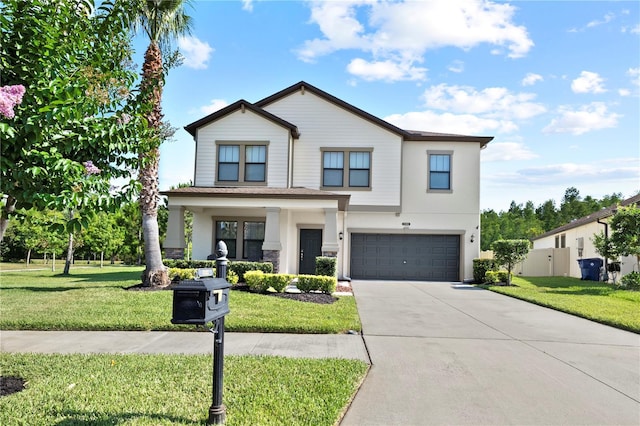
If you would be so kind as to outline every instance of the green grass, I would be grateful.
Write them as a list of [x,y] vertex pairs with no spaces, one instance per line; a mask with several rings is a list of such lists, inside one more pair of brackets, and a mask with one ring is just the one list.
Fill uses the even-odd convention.
[[[3,271],[0,275],[0,329],[11,330],[19,329],[30,330],[195,330],[194,326],[174,325],[170,323],[172,312],[172,291],[127,291],[123,289],[140,283],[141,267],[107,267],[101,268],[72,269],[70,277],[49,271]],[[249,332],[320,333],[332,334],[361,329],[354,297],[341,297],[336,303],[325,305],[302,302],[232,290],[230,294],[230,313],[226,318],[224,330]]]
[[602,282],[584,281],[575,278],[559,277],[513,277],[513,283],[517,286],[487,286],[490,290],[572,314],[629,331],[640,333],[640,292],[617,289],[611,285]]
[[[24,391],[0,398],[0,424],[7,426],[22,425],[201,425],[206,422],[211,401],[212,365],[211,356],[147,355],[48,355],[0,353],[0,365],[3,376],[17,376],[26,379],[27,383]],[[226,356],[225,363],[223,402],[227,408],[227,426],[242,425],[334,425],[339,420],[367,371],[367,365],[361,361],[329,359],[315,360],[271,357]]]

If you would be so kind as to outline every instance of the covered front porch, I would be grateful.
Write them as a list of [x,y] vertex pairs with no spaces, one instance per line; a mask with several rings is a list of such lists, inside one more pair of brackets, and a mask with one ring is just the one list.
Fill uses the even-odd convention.
[[192,259],[205,259],[211,255],[218,241],[224,240],[229,250],[229,260],[268,261],[273,263],[275,271],[285,273],[314,273],[316,256],[337,256],[342,249],[342,242],[339,237],[344,228],[344,212],[348,206],[349,196],[304,188],[212,188],[190,187],[163,192],[168,196],[169,216],[167,235],[164,245],[165,255],[169,258],[183,258],[186,245],[184,219],[186,210],[193,213]]

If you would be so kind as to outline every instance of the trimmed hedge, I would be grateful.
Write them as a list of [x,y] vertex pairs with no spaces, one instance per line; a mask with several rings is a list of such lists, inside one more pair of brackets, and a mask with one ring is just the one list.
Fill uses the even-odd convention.
[[[244,275],[247,271],[254,270],[260,270],[266,273],[273,273],[273,264],[269,262],[229,261],[227,268],[229,278],[229,272],[232,272],[237,275],[238,279],[235,283],[240,282],[245,282]],[[189,269],[206,268],[213,268],[215,271],[216,265],[215,260],[194,260],[172,259],[163,259],[163,264],[169,268]]]
[[316,257],[315,274],[319,276],[328,276],[330,277],[337,276],[337,258],[333,257],[320,256]]
[[508,277],[509,279],[509,272],[505,270],[499,270],[497,271],[487,271],[485,275],[484,282],[482,282],[488,284],[503,283],[509,283]]
[[484,283],[486,274],[489,271],[493,271],[497,269],[497,265],[493,259],[481,259],[477,258],[473,260],[473,272],[474,282],[479,283]]
[[251,271],[247,271],[245,275],[246,283],[252,291],[265,293],[271,288],[280,294],[294,277],[294,275],[286,274],[277,274],[265,273],[259,270],[255,270]]
[[[191,268],[187,269],[177,268],[169,268],[168,275],[171,281],[191,280],[195,278],[195,274],[196,270]],[[226,278],[229,283],[233,285],[238,283],[238,275],[233,271],[228,269]],[[216,268],[213,268],[214,277],[216,273]]]
[[336,291],[337,283],[337,278],[334,276],[306,275],[299,275],[297,285],[296,285],[298,289],[304,292],[319,291],[330,294]]
[[237,274],[240,282],[246,282],[245,273],[249,271],[253,271],[257,270],[266,273],[273,273],[273,264],[269,262],[259,262],[237,261],[233,261],[229,264],[228,268],[233,271]]
[[[258,292],[266,293],[270,287],[277,292],[283,292],[286,287],[296,276],[288,274],[271,274],[260,271],[248,271],[245,275],[245,281],[251,290]],[[297,289],[304,292],[317,291],[331,294],[335,291],[337,284],[337,277],[310,275],[298,275]]]

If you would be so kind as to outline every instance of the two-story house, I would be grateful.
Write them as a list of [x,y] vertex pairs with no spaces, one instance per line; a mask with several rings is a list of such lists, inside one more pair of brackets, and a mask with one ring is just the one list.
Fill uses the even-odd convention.
[[454,281],[473,278],[472,260],[479,255],[479,233],[480,152],[493,138],[434,133],[401,129],[305,82],[300,82],[255,103],[241,100],[186,126],[196,143],[194,186],[163,192],[168,196],[169,222],[164,247],[167,257],[182,257],[184,249],[184,211],[193,211],[193,259],[203,259],[213,253],[217,241],[224,240],[228,247],[230,259],[264,260],[273,262],[275,271],[290,273],[314,273],[316,255],[336,256],[339,276],[357,279],[380,279]]

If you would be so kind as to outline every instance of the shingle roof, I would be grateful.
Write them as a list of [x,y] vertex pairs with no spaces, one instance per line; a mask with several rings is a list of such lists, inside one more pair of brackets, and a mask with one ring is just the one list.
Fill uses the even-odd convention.
[[161,192],[161,194],[173,197],[207,197],[218,198],[222,197],[229,198],[255,198],[278,199],[302,199],[311,200],[315,199],[326,200],[337,200],[339,210],[344,211],[347,207],[350,196],[349,194],[339,194],[331,192],[300,187],[290,188],[258,187],[193,187],[184,187]]
[[537,240],[543,238],[581,226],[613,215],[618,206],[628,206],[640,203],[640,194],[637,195],[622,201],[618,204],[616,204],[572,221],[571,222],[532,238],[532,240]]
[[457,135],[451,134],[404,130],[346,102],[304,81],[301,81],[293,85],[263,99],[253,104],[243,100],[237,102],[223,109],[185,126],[186,130],[194,136],[197,128],[207,124],[236,110],[243,105],[266,118],[291,129],[294,138],[298,138],[299,134],[296,126],[262,109],[271,104],[293,93],[306,90],[327,101],[383,128],[402,137],[405,141],[446,141],[469,142],[478,142],[484,148],[494,137]]

